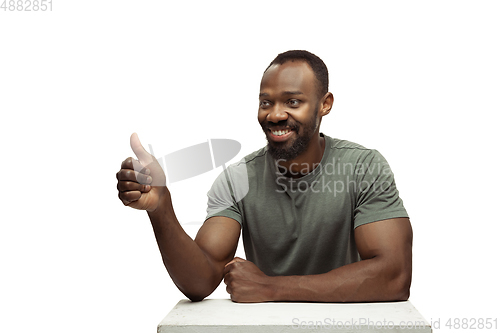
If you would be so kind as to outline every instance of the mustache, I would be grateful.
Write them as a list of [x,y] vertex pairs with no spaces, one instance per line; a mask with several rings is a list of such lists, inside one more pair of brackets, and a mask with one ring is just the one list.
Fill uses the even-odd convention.
[[264,130],[270,130],[271,128],[280,127],[286,127],[291,129],[292,130],[297,130],[299,126],[298,127],[299,123],[294,121],[290,121],[288,118],[287,120],[283,120],[276,123],[267,121],[262,123],[261,125]]

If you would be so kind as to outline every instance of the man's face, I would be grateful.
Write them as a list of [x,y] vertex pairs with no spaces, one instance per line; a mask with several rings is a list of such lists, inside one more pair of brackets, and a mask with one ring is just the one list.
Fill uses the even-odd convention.
[[268,141],[268,152],[277,160],[293,160],[307,149],[309,143],[319,129],[318,111],[319,107],[319,101],[316,89],[317,85],[314,73],[307,63],[302,61],[296,61],[272,66],[264,73],[261,83],[259,99],[259,106],[258,119],[260,123]]

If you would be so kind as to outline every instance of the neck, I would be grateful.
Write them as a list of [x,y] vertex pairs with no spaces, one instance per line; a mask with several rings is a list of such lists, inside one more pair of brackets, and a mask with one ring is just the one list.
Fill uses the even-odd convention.
[[311,172],[318,166],[322,159],[324,153],[325,145],[325,138],[320,136],[318,131],[311,140],[306,150],[302,154],[298,156],[294,159],[289,161],[280,161],[279,164],[281,170],[285,169],[287,170],[284,176],[292,178],[299,178],[304,176]]

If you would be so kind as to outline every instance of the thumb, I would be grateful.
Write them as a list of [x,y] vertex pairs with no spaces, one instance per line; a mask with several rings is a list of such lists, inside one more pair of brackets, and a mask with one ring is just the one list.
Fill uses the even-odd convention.
[[246,260],[239,257],[234,257],[231,261],[226,264],[225,267],[226,267],[236,262],[245,262]]
[[130,144],[133,151],[139,161],[143,166],[146,166],[154,161],[153,156],[145,150],[140,141],[138,137],[137,133],[133,133],[130,138]]

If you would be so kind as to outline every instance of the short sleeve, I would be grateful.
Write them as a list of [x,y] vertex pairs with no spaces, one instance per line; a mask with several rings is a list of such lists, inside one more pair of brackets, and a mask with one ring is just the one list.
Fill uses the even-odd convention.
[[355,169],[356,185],[356,201],[354,211],[354,228],[364,224],[392,218],[408,217],[407,212],[399,195],[394,178],[393,173],[384,157],[377,150],[370,150],[363,160],[363,161],[357,164]]
[[249,190],[249,185],[246,164],[243,160],[237,163],[228,167],[217,177],[207,195],[208,199],[207,208],[207,216],[205,220],[215,216],[222,216],[231,218],[242,224],[243,218],[239,203],[247,194]]

